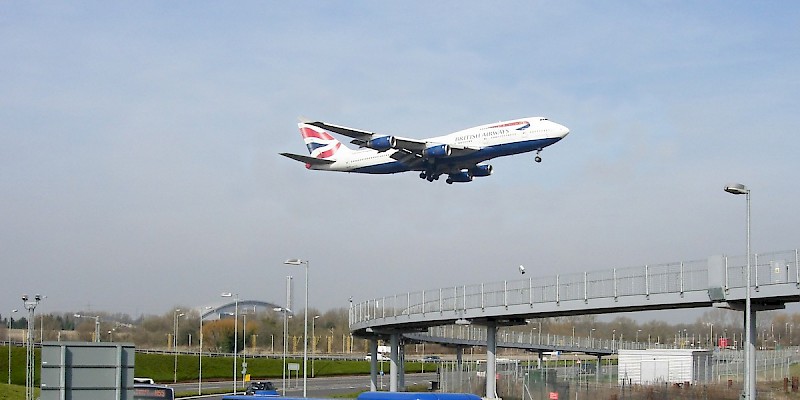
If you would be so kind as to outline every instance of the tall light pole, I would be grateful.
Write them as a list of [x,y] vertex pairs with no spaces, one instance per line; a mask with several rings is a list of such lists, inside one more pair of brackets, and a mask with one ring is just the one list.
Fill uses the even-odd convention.
[[311,338],[312,348],[311,367],[311,371],[312,379],[315,375],[314,366],[315,351],[316,347],[315,326],[315,322],[319,317],[320,319],[320,315],[317,315],[313,317],[312,322],[312,333]]
[[202,361],[203,339],[203,321],[204,315],[207,311],[212,309],[214,307],[207,306],[200,312],[200,316],[199,347],[199,354],[198,358],[199,362],[198,383],[198,395],[202,395]]
[[91,316],[79,314],[74,314],[73,316],[77,318],[90,318],[95,320],[95,328],[93,342],[100,342],[100,316]]
[[303,397],[307,398],[307,374],[308,352],[308,308],[309,304],[308,299],[308,284],[309,264],[309,260],[289,259],[283,263],[289,265],[305,265],[305,300],[304,323],[304,344],[303,367]]
[[277,312],[281,312],[283,315],[283,340],[282,373],[282,396],[285,396],[286,384],[286,367],[287,345],[288,325],[287,314],[291,313],[290,309],[283,307],[277,307],[272,310]]
[[234,346],[233,369],[233,393],[236,394],[237,392],[237,364],[238,342],[238,305],[239,295],[227,292],[221,294],[221,297],[233,297],[235,300],[235,304],[234,323],[235,327],[234,332]]
[[753,340],[751,314],[751,253],[750,222],[750,191],[745,185],[737,183],[733,183],[725,186],[724,190],[729,193],[736,195],[746,194],[746,231],[747,253],[746,291],[745,304],[745,365],[744,400],[755,400],[756,396],[755,361],[755,348]]
[[179,318],[185,315],[184,313],[180,313],[181,309],[175,309],[174,312],[174,320],[173,318],[174,326],[173,342],[174,364],[174,383],[178,382],[177,381],[177,352],[178,338],[177,340],[178,334],[178,322]]
[[33,383],[34,383],[35,357],[33,342],[34,316],[36,307],[42,298],[42,295],[36,294],[32,300],[25,294],[21,296],[25,308],[28,312],[28,328],[26,338],[26,391],[25,400],[33,400],[34,396]]
[[282,372],[282,391],[281,395],[285,396],[286,390],[286,362],[288,338],[288,319],[287,314],[292,313],[291,308],[293,307],[291,304],[292,295],[291,294],[293,277],[290,275],[286,277],[286,290],[285,307],[280,307],[274,308],[274,311],[283,313],[283,341]]
[[[10,386],[11,382],[11,335],[12,323],[13,319],[12,315],[9,315],[8,320],[8,329],[7,333],[8,347],[8,383]],[[18,309],[13,309],[10,314],[18,312]]]

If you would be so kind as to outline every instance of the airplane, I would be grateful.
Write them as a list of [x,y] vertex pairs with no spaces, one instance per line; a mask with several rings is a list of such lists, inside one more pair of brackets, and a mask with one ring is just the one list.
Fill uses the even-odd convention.
[[[389,174],[412,171],[420,171],[419,177],[431,182],[446,174],[448,184],[470,182],[476,177],[484,177],[493,174],[492,165],[480,163],[494,158],[536,151],[536,163],[543,161],[539,153],[546,147],[557,143],[569,133],[569,129],[543,117],[530,117],[477,126],[446,135],[424,139],[412,139],[340,126],[318,121],[303,121],[297,124],[310,154],[309,156],[290,153],[279,153],[284,156],[305,163],[307,169],[372,174]],[[333,137],[331,133],[342,135],[352,139],[350,143],[359,146],[355,151]]]

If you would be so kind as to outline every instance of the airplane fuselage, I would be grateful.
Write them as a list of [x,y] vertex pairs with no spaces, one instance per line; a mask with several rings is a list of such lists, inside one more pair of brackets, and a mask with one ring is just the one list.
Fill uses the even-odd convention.
[[[478,148],[475,152],[462,156],[453,156],[436,160],[435,163],[444,166],[483,162],[494,158],[540,150],[561,140],[568,131],[566,127],[542,118],[537,117],[484,125],[467,129],[443,136],[426,139],[428,143],[446,144],[456,147]],[[361,148],[352,152],[350,157],[335,162],[329,165],[311,166],[312,169],[375,174],[387,174],[410,171],[421,171],[426,168],[424,163],[416,165],[393,158],[400,150],[379,151],[367,148]]]
[[[311,156],[281,153],[285,156],[305,162],[308,169],[373,174],[389,174],[410,171],[422,171],[420,177],[433,181],[443,174],[449,175],[448,182],[469,182],[473,176],[488,176],[491,172],[491,165],[477,165],[493,158],[536,151],[536,162],[542,161],[538,154],[542,149],[559,141],[570,132],[566,127],[541,117],[531,117],[477,126],[446,135],[424,139],[410,139],[385,135],[317,122],[301,123],[300,126]],[[353,142],[361,147],[355,150],[349,149],[333,138],[328,132],[337,133],[354,138]]]

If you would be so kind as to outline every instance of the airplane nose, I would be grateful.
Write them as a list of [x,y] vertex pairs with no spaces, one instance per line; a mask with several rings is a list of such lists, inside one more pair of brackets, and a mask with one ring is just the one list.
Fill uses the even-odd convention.
[[568,135],[570,131],[569,130],[568,128],[564,126],[559,124],[558,126],[559,136],[560,137],[562,138]]

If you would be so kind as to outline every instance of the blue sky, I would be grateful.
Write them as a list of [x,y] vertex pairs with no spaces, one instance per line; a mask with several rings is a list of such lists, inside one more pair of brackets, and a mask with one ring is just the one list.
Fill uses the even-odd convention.
[[[453,2],[6,2],[0,5],[0,222],[0,311],[20,307],[18,294],[39,292],[48,296],[43,311],[105,310],[135,314],[167,312],[172,306],[197,306],[221,301],[219,292],[237,291],[242,297],[281,302],[285,275],[292,274],[301,282],[303,271],[281,264],[288,257],[311,259],[311,307],[346,307],[348,297],[360,300],[410,291],[515,278],[518,264],[540,275],[706,258],[709,254],[744,254],[744,201],[721,191],[726,182],[741,181],[753,190],[753,247],[756,252],[797,249],[798,147],[800,88],[800,6],[793,2]],[[435,136],[486,123],[527,116],[545,116],[570,128],[569,137],[543,152],[541,165],[526,155],[493,160],[494,175],[465,185],[429,183],[412,174],[366,176],[310,171],[277,153],[305,151],[295,124],[300,116],[347,126],[415,138]]]

